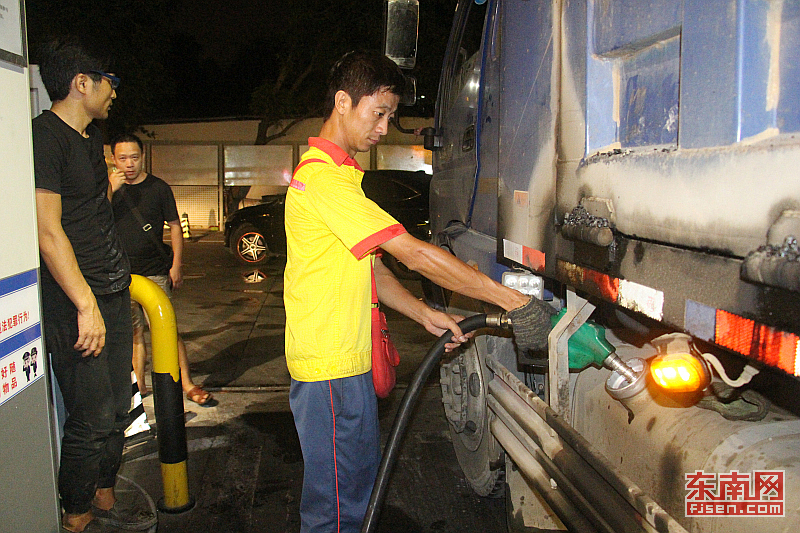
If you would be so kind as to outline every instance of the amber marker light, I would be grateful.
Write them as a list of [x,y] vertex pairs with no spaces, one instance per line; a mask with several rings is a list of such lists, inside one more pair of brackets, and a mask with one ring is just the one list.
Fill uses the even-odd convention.
[[664,389],[671,392],[693,392],[701,390],[708,386],[711,376],[704,363],[698,358],[686,353],[674,353],[657,356],[650,362],[650,372],[655,382]]

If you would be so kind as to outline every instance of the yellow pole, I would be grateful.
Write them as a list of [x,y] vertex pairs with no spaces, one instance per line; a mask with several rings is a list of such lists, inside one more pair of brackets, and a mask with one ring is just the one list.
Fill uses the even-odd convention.
[[133,274],[130,289],[131,299],[139,303],[146,313],[150,324],[152,351],[154,402],[158,427],[157,437],[161,464],[164,499],[158,503],[160,510],[171,513],[179,513],[191,509],[194,503],[188,492],[187,460],[188,454],[183,409],[183,401],[177,343],[177,329],[174,310],[168,297],[156,283],[145,277]]

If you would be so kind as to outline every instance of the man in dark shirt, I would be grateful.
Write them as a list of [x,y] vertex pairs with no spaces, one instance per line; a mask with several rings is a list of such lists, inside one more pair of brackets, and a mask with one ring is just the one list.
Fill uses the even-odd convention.
[[130,360],[132,332],[130,318],[130,266],[116,233],[111,206],[107,198],[108,183],[101,132],[91,121],[107,118],[120,79],[106,72],[107,64],[76,41],[65,40],[49,42],[43,49],[39,68],[53,107],[32,121],[38,231],[41,259],[41,285],[45,341],[67,412],[62,443],[58,484],[63,510],[62,527],[71,532],[102,530],[102,524],[145,530],[156,523],[153,514],[134,516],[115,501],[114,484],[121,461],[130,404]]
[[[143,170],[143,144],[136,135],[124,134],[115,138],[110,144],[115,169],[109,177],[113,196],[112,201],[117,229],[124,248],[130,260],[132,273],[147,277],[159,285],[168,296],[183,284],[182,267],[183,234],[173,193],[168,184]],[[141,306],[135,301],[132,305],[133,337],[133,366],[140,392],[146,395],[147,387],[145,382],[146,348],[144,338],[144,318]],[[191,377],[185,343],[178,335],[178,357],[181,374],[182,388],[188,399],[205,407],[213,404],[211,394],[194,384]],[[170,229],[171,249],[162,243],[162,229],[166,221]]]

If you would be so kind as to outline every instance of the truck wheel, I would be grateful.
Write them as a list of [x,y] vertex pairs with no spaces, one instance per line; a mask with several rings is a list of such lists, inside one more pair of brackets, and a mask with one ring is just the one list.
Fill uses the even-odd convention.
[[489,430],[489,411],[486,402],[486,385],[488,372],[480,352],[486,353],[486,336],[478,336],[463,349],[459,355],[440,368],[440,379],[445,413],[449,423],[451,438],[458,461],[467,479],[475,492],[481,496],[502,496],[504,489],[503,451]]
[[249,224],[244,224],[233,232],[231,240],[231,248],[237,260],[242,263],[248,265],[262,265],[268,261],[270,254],[264,235],[253,226]]

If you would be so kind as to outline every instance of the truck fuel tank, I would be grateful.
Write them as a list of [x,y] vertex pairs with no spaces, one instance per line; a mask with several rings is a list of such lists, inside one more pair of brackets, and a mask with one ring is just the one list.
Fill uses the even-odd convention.
[[[606,390],[608,371],[589,369],[578,374],[574,382],[573,405],[573,424],[576,430],[623,473],[632,479],[682,525],[692,532],[771,532],[796,530],[800,524],[800,418],[773,406],[762,421],[730,421],[714,411],[687,404],[666,394],[650,381],[639,393],[621,402],[611,397]],[[641,357],[645,351],[611,341],[623,360]],[[782,505],[782,516],[767,516],[775,509]]]

